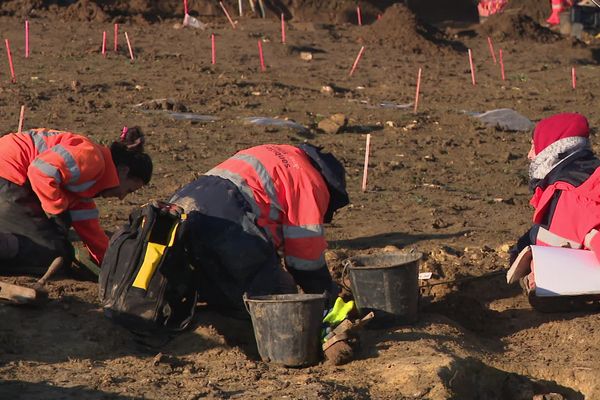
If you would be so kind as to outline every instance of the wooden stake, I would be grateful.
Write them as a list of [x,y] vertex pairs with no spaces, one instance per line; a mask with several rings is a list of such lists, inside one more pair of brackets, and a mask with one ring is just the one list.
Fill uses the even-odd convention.
[[125,32],[125,36],[129,51],[132,62],[134,61],[134,56],[132,48],[129,37],[127,32]]
[[243,17],[243,11],[242,0],[238,0],[238,8],[240,18],[242,15]]
[[496,58],[494,49],[491,37],[488,36],[487,38],[488,44],[489,49],[493,60],[494,64],[497,64],[497,60]]
[[225,6],[221,0],[219,3],[227,18],[233,29],[236,29],[235,23],[233,21]]
[[416,88],[415,102],[414,109],[414,113],[417,113],[418,107],[419,97],[421,80],[422,70],[422,68],[419,68],[418,73]]
[[571,70],[572,85],[572,89],[576,89],[576,70],[574,66],[573,66]]
[[102,48],[102,53],[103,57],[106,57],[106,40],[107,34],[106,36],[106,31],[103,31]]
[[365,49],[365,46],[362,46],[359,52],[351,69],[349,73],[349,76],[352,76],[360,60]]
[[362,191],[366,193],[367,183],[368,167],[370,148],[370,144],[371,134],[367,134],[366,139],[365,155],[364,164],[363,174],[362,187]]
[[262,18],[266,18],[265,8],[264,7],[263,0],[258,0],[259,8],[260,6],[261,16]]
[[24,119],[25,105],[21,105],[20,111],[20,115],[18,125],[18,133],[21,133],[22,131]]
[[472,85],[476,86],[475,73],[473,62],[472,53],[471,49],[468,49],[468,54],[470,66],[471,75],[472,81]]

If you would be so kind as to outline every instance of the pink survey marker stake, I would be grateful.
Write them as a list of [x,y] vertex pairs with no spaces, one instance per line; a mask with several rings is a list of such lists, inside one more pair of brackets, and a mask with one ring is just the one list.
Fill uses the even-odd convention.
[[349,73],[349,76],[352,76],[364,52],[365,48],[365,46],[362,46],[357,56],[351,69]]
[[475,73],[474,66],[473,62],[472,53],[471,49],[468,49],[468,53],[470,68],[472,83],[472,85],[476,86]]
[[259,39],[258,42],[258,46],[260,61],[261,70],[262,72],[266,71],[266,67],[265,67],[263,51],[262,44],[262,40]]
[[283,13],[281,13],[281,43],[285,44],[286,42],[286,38],[285,21],[285,17]]
[[184,0],[184,12],[186,15],[189,14],[188,9],[188,0]]
[[491,37],[488,36],[487,38],[488,44],[489,49],[493,60],[494,64],[497,64],[497,60],[496,58],[494,49]]
[[215,65],[216,63],[216,52],[215,33],[211,34],[211,61],[212,65]]
[[5,38],[5,43],[7,55],[9,63],[11,78],[12,83],[16,83],[16,79],[13,62],[10,47],[9,40]]
[[114,52],[117,52],[118,50],[118,25],[116,22],[114,25]]
[[102,53],[103,57],[106,57],[106,40],[107,34],[106,36],[106,31],[103,31],[102,46]]
[[134,60],[134,56],[130,40],[127,32],[125,32],[125,36],[129,51],[130,56],[132,63]]
[[237,29],[236,28],[235,24],[231,17],[222,1],[219,3],[223,11],[227,18],[233,29]]
[[356,7],[357,17],[357,22],[359,26],[362,26],[362,18],[360,6],[358,6]]
[[30,53],[29,42],[29,22],[27,19],[25,22],[25,58],[29,58]]
[[422,70],[422,68],[419,68],[418,72],[416,88],[415,101],[414,109],[414,113],[417,113],[419,100],[420,89]]
[[362,187],[362,191],[366,193],[367,183],[368,168],[370,149],[370,144],[371,134],[367,134],[366,139],[365,153],[364,166],[363,172]]
[[505,81],[505,71],[503,59],[503,50],[501,49],[499,49],[499,61],[501,69],[501,77],[502,81]]
[[572,67],[571,71],[572,89],[576,89],[576,71],[575,67]]

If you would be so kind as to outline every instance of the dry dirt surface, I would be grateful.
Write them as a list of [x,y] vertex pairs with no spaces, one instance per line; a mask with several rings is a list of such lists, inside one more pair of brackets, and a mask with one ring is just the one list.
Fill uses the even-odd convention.
[[[433,30],[399,4],[384,12],[381,2],[363,2],[372,18],[357,27],[353,1],[267,1],[269,17],[238,16],[235,2],[225,2],[238,24],[234,31],[214,3],[190,0],[191,13],[208,26],[206,30],[181,28],[183,8],[180,1],[81,1],[71,4],[30,0],[0,3],[0,32],[11,42],[17,81],[12,85],[3,48],[0,58],[0,132],[15,131],[21,104],[27,105],[24,129],[43,126],[82,132],[105,144],[116,137],[123,125],[141,125],[147,133],[147,147],[156,163],[152,184],[122,201],[99,201],[104,226],[111,231],[123,223],[132,208],[154,198],[167,199],[175,190],[241,148],[269,142],[298,144],[308,140],[334,152],[346,166],[352,204],[340,211],[328,229],[330,267],[339,280],[343,260],[353,255],[378,252],[387,246],[423,251],[421,271],[434,273],[426,285],[498,272],[493,277],[423,287],[419,322],[413,326],[363,332],[355,360],[345,365],[288,369],[259,361],[250,323],[225,318],[200,307],[194,327],[161,347],[144,345],[102,316],[95,283],[64,278],[49,283],[50,302],[41,308],[0,306],[0,399],[405,399],[529,399],[536,398],[600,399],[600,316],[592,312],[543,314],[533,311],[517,287],[507,287],[501,272],[507,265],[507,248],[527,228],[530,218],[526,154],[531,140],[528,132],[508,132],[482,125],[468,113],[509,107],[536,121],[559,111],[582,112],[595,127],[600,123],[598,43],[587,35],[580,41],[562,37],[541,27],[540,4],[547,1],[520,1],[503,16],[489,18],[484,25]],[[320,121],[341,112],[349,121],[339,134],[327,134],[316,129]],[[248,124],[243,118],[259,116],[296,121],[307,129]],[[503,82],[487,48],[490,35],[496,50],[503,49],[506,78]],[[368,191],[361,190],[366,133],[371,133]],[[418,68],[424,69],[418,112],[397,106],[413,102]],[[175,110],[219,118],[211,121],[174,119],[168,112]],[[31,57],[25,60],[23,26],[27,15],[31,26]],[[278,12],[288,15],[287,44],[280,43]],[[477,84],[472,86],[466,49],[473,50]],[[260,72],[256,41],[262,40],[267,71]],[[210,33],[216,33],[216,66],[210,63]],[[113,22],[120,23],[119,49],[113,52]],[[362,45],[365,53],[352,77],[348,72]],[[108,31],[108,55],[100,55],[102,31]],[[136,61],[130,61],[123,33],[130,37]],[[9,281],[30,284],[33,278],[9,277]],[[571,88],[571,68],[576,67],[577,88]],[[312,60],[301,59],[300,52],[311,52]]]

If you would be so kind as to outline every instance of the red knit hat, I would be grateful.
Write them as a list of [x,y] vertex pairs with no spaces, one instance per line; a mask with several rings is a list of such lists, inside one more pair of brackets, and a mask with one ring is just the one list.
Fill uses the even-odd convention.
[[538,154],[556,141],[569,137],[589,137],[589,128],[588,121],[583,115],[575,113],[560,113],[544,119],[539,122],[534,129],[533,138],[535,153]]

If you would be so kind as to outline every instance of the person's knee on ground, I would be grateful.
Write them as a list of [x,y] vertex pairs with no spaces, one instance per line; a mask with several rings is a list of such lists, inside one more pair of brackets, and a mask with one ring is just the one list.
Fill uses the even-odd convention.
[[14,235],[10,233],[0,233],[0,260],[8,260],[13,259],[17,256],[19,249],[19,245],[18,238]]

